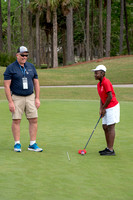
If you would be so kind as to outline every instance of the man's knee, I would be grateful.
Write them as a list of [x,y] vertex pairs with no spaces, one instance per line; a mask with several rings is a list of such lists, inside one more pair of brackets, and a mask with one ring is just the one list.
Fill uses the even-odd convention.
[[19,119],[13,119],[12,123],[13,121],[13,124],[18,125],[20,124],[21,120]]
[[37,124],[37,118],[30,118],[28,119],[30,124]]

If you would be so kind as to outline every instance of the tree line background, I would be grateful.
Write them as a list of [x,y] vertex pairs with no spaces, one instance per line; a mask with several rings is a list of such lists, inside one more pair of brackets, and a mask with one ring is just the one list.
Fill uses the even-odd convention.
[[8,65],[14,58],[18,47],[22,45],[28,47],[30,54],[29,60],[39,67],[43,66],[52,67],[57,67],[61,65],[67,65],[82,61],[86,61],[104,57],[129,54],[133,54],[133,4],[132,0],[0,0],[0,65],[3,66]]

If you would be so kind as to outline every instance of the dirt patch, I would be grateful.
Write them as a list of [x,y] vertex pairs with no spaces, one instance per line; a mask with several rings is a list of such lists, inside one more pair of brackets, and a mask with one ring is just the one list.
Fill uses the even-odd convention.
[[[106,57],[103,58],[92,60],[82,62],[78,62],[71,65],[68,65],[60,67],[61,68],[71,67],[74,66],[88,63],[97,62],[102,62],[104,60],[109,60],[122,58],[129,57],[133,57],[133,55],[123,55],[125,56],[120,56]],[[55,69],[57,69],[56,67]]]

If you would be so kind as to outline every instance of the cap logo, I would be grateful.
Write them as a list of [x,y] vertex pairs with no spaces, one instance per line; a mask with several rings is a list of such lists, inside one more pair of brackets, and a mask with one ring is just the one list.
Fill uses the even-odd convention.
[[22,47],[19,47],[17,52],[20,53],[24,53],[25,52],[29,53],[27,48],[24,46],[20,46]]

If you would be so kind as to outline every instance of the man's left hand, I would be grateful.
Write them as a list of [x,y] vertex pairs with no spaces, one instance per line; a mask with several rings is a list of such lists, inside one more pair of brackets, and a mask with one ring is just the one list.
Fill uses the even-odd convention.
[[35,98],[35,105],[37,109],[40,107],[40,100],[37,98]]

